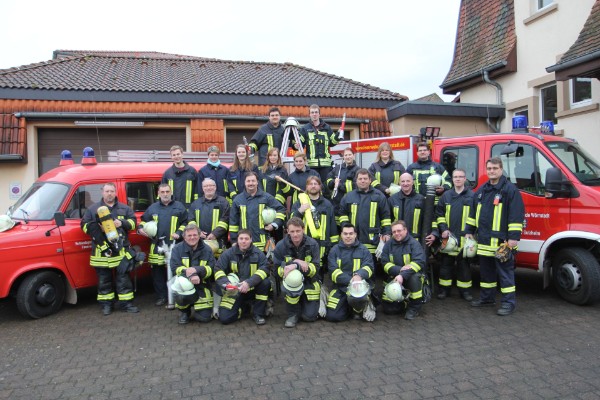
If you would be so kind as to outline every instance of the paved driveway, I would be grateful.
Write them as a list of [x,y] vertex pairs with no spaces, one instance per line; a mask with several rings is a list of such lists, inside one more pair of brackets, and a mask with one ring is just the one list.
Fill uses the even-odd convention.
[[116,312],[106,318],[101,315],[93,291],[81,292],[79,305],[65,307],[59,314],[40,320],[25,320],[18,314],[14,301],[0,301],[0,399],[7,399],[267,399],[297,399],[301,398],[350,399],[374,398],[399,399],[447,398],[454,399],[598,399],[600,395],[600,306],[583,307],[571,305],[560,299],[553,290],[542,291],[542,277],[535,272],[521,271],[517,275],[517,312],[509,317],[497,317],[494,309],[473,309],[455,296],[443,301],[435,299],[425,306],[423,316],[411,322],[380,314],[374,323],[356,321],[334,324],[323,321],[299,325],[297,329],[283,329],[284,309],[280,298],[274,315],[263,327],[257,327],[250,318],[230,326],[222,326],[218,323],[177,325],[178,312],[155,308],[152,292],[145,288],[140,291],[137,302],[142,311],[136,315]]

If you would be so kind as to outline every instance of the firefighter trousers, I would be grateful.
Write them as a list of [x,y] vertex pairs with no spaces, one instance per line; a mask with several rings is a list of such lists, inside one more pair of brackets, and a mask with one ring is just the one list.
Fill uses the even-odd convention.
[[[98,267],[95,268],[98,279],[98,290],[97,299],[101,305],[112,305],[115,300],[115,291],[115,289],[118,296],[117,300],[122,303],[130,302],[134,298],[132,281],[131,280],[129,274],[121,274],[114,268]],[[113,291],[113,269],[114,271],[114,285],[115,287]]]
[[481,280],[480,278],[480,299],[485,302],[495,302],[497,283],[499,281],[501,293],[501,302],[516,306],[515,282],[514,271],[514,260],[510,260],[504,263],[502,263],[494,257],[479,256]]
[[268,296],[271,289],[271,283],[270,279],[263,279],[260,283],[251,290],[245,294],[239,293],[234,297],[223,295],[219,308],[219,321],[224,324],[229,324],[238,320],[242,317],[243,312],[248,310],[251,306],[253,316],[265,317]]
[[151,264],[151,274],[152,278],[153,286],[157,299],[167,299],[168,295],[167,284],[167,276],[166,265]]
[[352,308],[349,303],[347,294],[338,288],[331,290],[327,300],[326,320],[332,322],[338,322],[345,321],[350,315],[350,313],[362,313],[367,305],[369,300],[368,297],[365,301],[361,301],[360,304],[356,304]]
[[460,293],[469,292],[472,286],[470,263],[468,259],[462,257],[462,255],[454,256],[443,254],[440,269],[438,282],[441,289],[445,290],[447,294],[450,294],[454,272],[456,270],[456,284]]
[[317,319],[320,302],[320,296],[321,284],[317,282],[306,284],[304,290],[300,296],[293,296],[285,295],[286,309],[288,316],[299,316],[304,322],[312,322]]

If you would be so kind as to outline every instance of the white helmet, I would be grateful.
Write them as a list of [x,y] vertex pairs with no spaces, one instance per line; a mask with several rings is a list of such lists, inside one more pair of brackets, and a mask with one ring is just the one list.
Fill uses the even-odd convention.
[[466,258],[472,258],[476,256],[477,252],[478,244],[477,246],[477,241],[471,238],[466,238],[463,250],[463,257]]
[[212,250],[213,254],[213,255],[217,255],[219,253],[220,247],[218,241],[214,239],[209,239],[211,240],[204,240],[204,243]]
[[368,295],[371,289],[369,283],[363,279],[362,281],[354,282],[350,282],[347,289],[347,295],[356,299],[360,299]]
[[156,221],[153,220],[145,223],[144,224],[142,228],[148,237],[153,238],[157,235],[157,231],[158,229]]
[[[234,273],[231,273],[227,275],[227,277],[231,285],[237,286],[239,285],[240,281],[239,277]],[[238,290],[226,290],[225,293],[228,296],[232,297],[236,296],[239,292]]]
[[303,291],[304,287],[303,283],[304,277],[300,271],[296,269],[289,272],[283,281],[283,287],[285,292],[290,296],[295,297],[301,295]]
[[0,232],[3,232],[11,229],[15,225],[15,221],[11,219],[11,217],[7,215],[0,215]]
[[273,209],[268,207],[263,209],[262,214],[262,218],[265,225],[271,224],[271,223],[275,221],[276,217],[276,211]]
[[402,187],[394,183],[392,183],[388,188],[390,191],[390,195],[393,195],[399,192],[400,192],[401,188]]
[[172,291],[177,294],[184,295],[188,295],[193,294],[196,290],[194,284],[187,278],[183,276],[176,276],[171,286]]
[[427,180],[426,184],[428,185],[437,186],[441,186],[442,184],[442,176],[438,174],[433,174],[428,177]]
[[448,237],[449,238],[442,239],[440,250],[443,253],[450,253],[458,250],[458,241],[454,235],[450,233]]
[[288,117],[285,123],[285,127],[291,126],[295,126],[297,129],[299,126],[299,124],[295,117]]
[[387,298],[394,302],[402,302],[405,298],[402,285],[394,280],[387,284],[384,290],[385,294]]

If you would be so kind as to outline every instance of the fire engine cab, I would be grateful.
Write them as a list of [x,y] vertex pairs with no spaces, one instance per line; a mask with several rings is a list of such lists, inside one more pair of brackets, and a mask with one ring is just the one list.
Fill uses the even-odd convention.
[[[129,205],[135,213],[138,221],[148,206],[156,201],[157,190],[164,171],[173,164],[169,162],[119,162],[97,163],[92,149],[86,148],[81,164],[74,164],[68,152],[63,152],[63,159],[60,166],[42,175],[9,210],[9,214],[1,217],[0,222],[0,298],[14,296],[19,310],[25,317],[40,318],[57,312],[64,302],[75,304],[77,300],[77,289],[96,286],[97,279],[94,269],[89,266],[91,239],[81,230],[80,221],[86,209],[93,204],[101,200],[101,189],[104,182],[116,183],[118,200]],[[148,254],[149,240],[130,231],[129,236],[132,246],[138,246]],[[204,163],[188,162],[198,170]],[[142,268],[141,273],[147,273],[147,268]]]

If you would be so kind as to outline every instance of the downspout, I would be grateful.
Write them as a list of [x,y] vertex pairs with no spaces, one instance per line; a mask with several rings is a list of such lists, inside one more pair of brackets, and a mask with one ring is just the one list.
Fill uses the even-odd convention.
[[[503,90],[501,85],[496,81],[491,80],[489,76],[489,69],[483,69],[483,80],[487,83],[495,87],[497,94],[497,105],[503,105]],[[495,124],[493,124],[488,116],[486,120],[487,125],[496,133],[500,132],[500,123],[503,118],[498,118]]]

